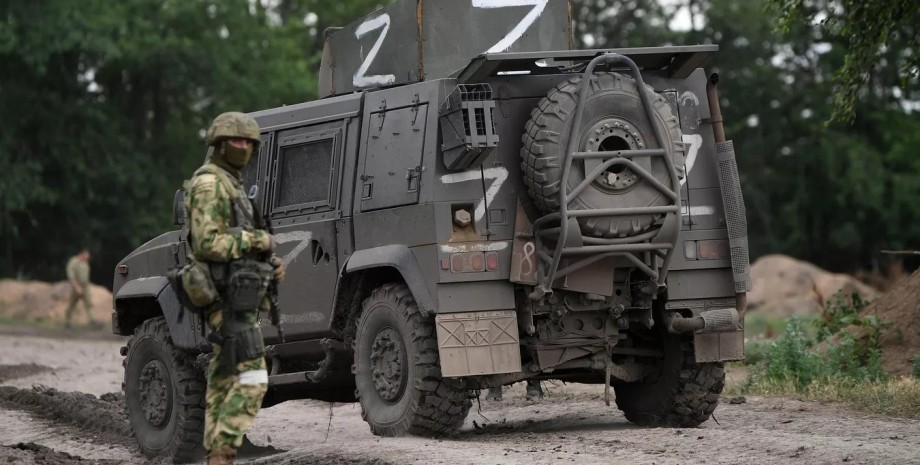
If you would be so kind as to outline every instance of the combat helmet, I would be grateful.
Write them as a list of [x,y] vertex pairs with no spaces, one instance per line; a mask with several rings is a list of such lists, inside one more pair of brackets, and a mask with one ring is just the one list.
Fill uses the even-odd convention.
[[207,145],[214,145],[221,140],[229,138],[243,138],[251,140],[255,144],[260,142],[260,129],[256,121],[251,117],[240,112],[225,112],[216,117],[207,131],[205,139]]

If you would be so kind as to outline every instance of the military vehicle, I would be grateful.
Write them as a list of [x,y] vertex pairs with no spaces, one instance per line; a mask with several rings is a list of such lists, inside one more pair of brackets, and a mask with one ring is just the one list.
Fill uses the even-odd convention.
[[[732,143],[725,140],[716,91],[717,78],[699,67],[718,50],[712,45],[573,51],[571,9],[566,0],[402,0],[326,35],[317,100],[251,113],[263,130],[258,156],[244,172],[245,186],[272,225],[289,277],[280,287],[284,342],[273,326],[262,324],[270,373],[266,406],[300,398],[359,403],[373,435],[443,435],[460,428],[479,390],[534,379],[596,384],[636,424],[693,427],[709,419],[724,384],[723,361],[742,359],[745,294],[750,288],[745,213]],[[129,417],[143,453],[192,460],[201,442],[205,379],[202,368],[209,350],[196,315],[184,311],[164,274],[185,263],[188,250],[180,190],[175,203],[178,228],[148,242],[122,260],[115,271],[113,333],[126,336],[124,386]]]

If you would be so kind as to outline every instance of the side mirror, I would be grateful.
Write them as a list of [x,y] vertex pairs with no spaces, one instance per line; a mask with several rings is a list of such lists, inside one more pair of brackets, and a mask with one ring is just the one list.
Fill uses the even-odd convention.
[[185,193],[184,189],[178,189],[175,194],[174,198],[173,207],[173,213],[174,225],[179,226],[183,226],[185,223],[185,207],[184,203]]

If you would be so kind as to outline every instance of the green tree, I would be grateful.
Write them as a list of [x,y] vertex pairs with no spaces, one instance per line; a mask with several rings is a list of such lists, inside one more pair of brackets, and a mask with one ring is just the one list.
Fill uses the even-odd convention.
[[847,48],[843,63],[836,75],[836,82],[840,85],[834,94],[835,108],[832,117],[840,121],[852,122],[857,109],[856,103],[860,96],[885,96],[887,90],[876,82],[880,66],[884,67],[886,63],[895,63],[901,80],[901,91],[911,93],[915,101],[917,80],[920,75],[920,55],[914,52],[920,44],[920,0],[770,0],[767,6],[778,14],[777,23],[782,30],[788,31],[803,25],[819,28],[828,35],[844,38]]
[[[688,43],[711,39],[720,43],[720,52],[708,67],[721,73],[722,105],[730,138],[735,139],[747,205],[752,246],[755,255],[771,252],[785,252],[840,271],[871,267],[883,247],[908,247],[918,237],[917,218],[920,213],[915,201],[920,194],[916,157],[905,148],[915,141],[920,122],[916,114],[906,112],[895,96],[898,74],[894,59],[880,64],[873,70],[879,93],[856,103],[857,114],[852,125],[824,123],[834,114],[835,73],[844,65],[849,48],[849,39],[806,24],[798,24],[781,33],[773,28],[774,18],[763,13],[766,2],[758,1],[710,0],[705,10],[705,28],[689,33]],[[904,51],[892,49],[885,52],[894,56]]]
[[0,178],[0,274],[60,280],[63,261],[81,246],[90,246],[95,253],[93,281],[110,284],[114,263],[135,247],[170,227],[172,193],[204,157],[203,131],[214,115],[227,110],[250,111],[314,99],[322,36],[319,28],[327,21],[347,21],[367,12],[371,2],[335,3],[301,0],[270,2],[243,0],[126,0],[122,2],[51,0],[42,1],[10,0],[0,5],[0,161],[6,167]]

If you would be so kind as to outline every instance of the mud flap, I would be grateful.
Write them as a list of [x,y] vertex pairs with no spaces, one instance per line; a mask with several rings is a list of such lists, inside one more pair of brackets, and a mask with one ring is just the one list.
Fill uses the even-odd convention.
[[694,334],[694,338],[695,358],[698,363],[726,361],[735,361],[744,359],[744,329],[736,331],[717,333],[698,333]]
[[453,377],[521,372],[521,363],[517,317],[516,312],[512,310],[491,311],[442,314],[436,316],[437,337],[442,377]]

